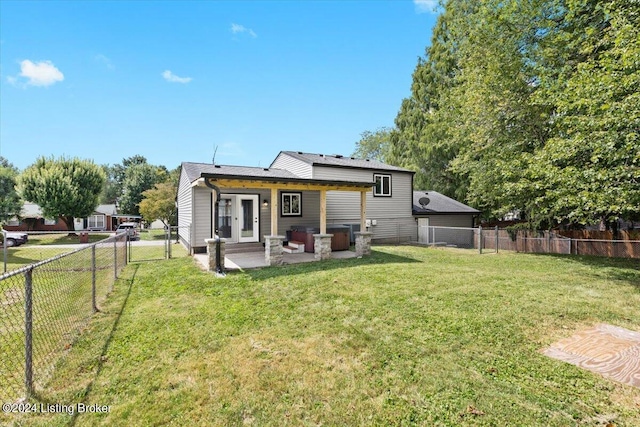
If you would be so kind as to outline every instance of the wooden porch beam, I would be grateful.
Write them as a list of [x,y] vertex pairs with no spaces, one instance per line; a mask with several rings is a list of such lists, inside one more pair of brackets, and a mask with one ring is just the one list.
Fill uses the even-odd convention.
[[366,196],[367,192],[361,190],[360,195],[360,231],[362,232],[366,231]]
[[326,234],[327,211],[326,206],[327,194],[326,190],[320,190],[320,234]]
[[273,187],[271,189],[271,235],[274,236],[278,235],[278,210],[279,212],[278,203],[278,192],[277,188]]
[[[255,180],[225,179],[213,179],[209,178],[210,181],[222,189],[230,188],[235,189],[259,189],[294,190],[302,191],[306,190],[313,191],[327,190],[346,191],[363,191],[363,186],[359,185],[339,184],[325,184],[309,183],[287,182],[271,182]],[[366,191],[370,191],[371,187],[365,187]],[[366,185],[371,185],[367,183]]]

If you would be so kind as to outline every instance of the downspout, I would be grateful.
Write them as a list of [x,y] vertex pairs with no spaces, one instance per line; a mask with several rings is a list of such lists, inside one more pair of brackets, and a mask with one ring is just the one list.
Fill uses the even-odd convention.
[[219,205],[221,198],[220,188],[210,182],[206,177],[204,180],[206,186],[214,190],[216,194],[216,200],[214,210],[214,233],[216,241],[216,267],[215,267],[217,275],[226,276],[221,266],[221,245],[219,233]]

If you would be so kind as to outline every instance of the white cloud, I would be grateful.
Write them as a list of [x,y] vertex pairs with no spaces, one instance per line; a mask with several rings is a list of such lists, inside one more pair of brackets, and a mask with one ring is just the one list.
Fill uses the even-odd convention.
[[230,29],[233,34],[237,34],[246,33],[252,37],[255,38],[257,37],[257,34],[251,29],[244,27],[243,25],[232,23],[231,25],[231,29]]
[[[27,78],[28,80],[26,84],[36,86],[48,86],[60,81],[64,81],[64,75],[59,69],[55,67],[51,61],[43,61],[35,63],[29,60],[20,61],[21,69],[19,76]],[[13,78],[13,84],[18,80]]]
[[113,70],[115,69],[115,66],[114,66],[109,58],[102,54],[97,54],[99,55],[94,56],[94,60],[101,63],[105,65],[108,69]]
[[415,7],[416,12],[419,13],[435,13],[435,9],[439,4],[438,0],[413,0]]
[[193,80],[191,77],[180,77],[174,74],[169,70],[165,70],[162,74],[163,78],[167,81],[170,82],[181,83],[185,84],[188,83]]

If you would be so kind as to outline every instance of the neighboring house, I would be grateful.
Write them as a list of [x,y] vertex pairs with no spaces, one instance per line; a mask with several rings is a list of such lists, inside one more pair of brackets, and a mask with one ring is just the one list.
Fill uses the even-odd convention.
[[[438,239],[438,235],[435,234],[433,228],[429,233],[429,227],[440,227],[473,228],[477,218],[481,212],[435,191],[413,191],[413,216],[417,219],[418,233],[418,241],[421,243],[435,243]],[[463,233],[454,231],[439,230],[437,231],[443,239],[446,232],[448,241],[456,243],[462,246],[473,245],[473,232]]]
[[21,218],[11,218],[3,228],[8,231],[66,231],[67,227],[64,221],[60,218],[45,218],[42,213],[40,206],[33,203],[24,203],[21,212]]
[[119,215],[117,213],[117,208],[115,204],[101,204],[103,205],[98,205],[92,214],[86,218],[75,218],[74,227],[76,231],[81,231],[85,230],[94,231],[112,231],[116,229],[118,224],[116,219]]
[[[42,213],[40,206],[33,203],[24,203],[23,206],[20,219],[14,218],[7,223],[4,227],[7,231],[67,231],[67,227],[64,221],[60,218],[45,218]],[[118,217],[128,218],[129,216],[118,215],[116,205],[112,204],[106,204],[104,205],[99,205],[93,213],[88,218],[75,218],[74,225],[75,231],[89,230],[94,231],[111,231],[117,228]]]
[[412,215],[412,184],[414,172],[372,160],[357,159],[338,155],[326,155],[287,151],[281,151],[268,168],[220,165],[182,162],[177,200],[179,234],[182,242],[194,252],[206,251],[205,239],[214,238],[214,216],[216,193],[211,186],[220,188],[220,202],[218,209],[220,235],[230,243],[265,242],[267,237],[287,234],[293,227],[312,228],[319,234],[331,233],[333,229],[347,228],[353,241],[353,232],[369,229],[375,242],[416,240],[416,223]]

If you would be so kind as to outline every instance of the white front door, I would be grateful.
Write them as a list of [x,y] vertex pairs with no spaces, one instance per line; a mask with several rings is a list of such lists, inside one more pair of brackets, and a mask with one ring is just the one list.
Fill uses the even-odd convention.
[[257,195],[236,195],[236,234],[238,242],[259,242],[259,199]]

